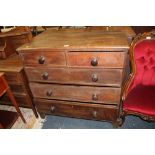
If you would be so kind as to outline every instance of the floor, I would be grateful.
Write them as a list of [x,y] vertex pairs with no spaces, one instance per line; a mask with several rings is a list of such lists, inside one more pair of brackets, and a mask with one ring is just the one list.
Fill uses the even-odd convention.
[[[71,118],[56,116],[51,116],[47,115],[41,127],[41,128],[46,129],[113,129],[113,127],[111,123],[105,122],[96,121]],[[132,116],[127,116],[124,123],[120,128],[123,129],[155,129],[155,122],[151,122],[151,123],[144,121],[138,117]]]
[[[36,119],[31,109],[24,108],[20,108],[27,122],[27,124],[24,124],[19,116],[16,122],[13,126],[12,129],[113,129],[113,127],[111,123],[107,122],[96,121],[80,119],[72,118],[57,116],[47,115],[44,120],[40,118]],[[138,117],[132,116],[127,116],[124,123],[120,128],[123,129],[155,129],[155,122],[148,122],[144,121]],[[15,111],[14,107],[10,106],[0,105],[0,109],[2,110],[6,110]]]
[[[11,129],[29,129],[33,128],[33,127],[37,121],[37,120],[34,115],[32,110],[27,108],[20,108],[21,111],[23,115],[26,120],[27,123],[26,124],[22,122],[21,118],[19,116],[16,122],[14,124]],[[15,111],[16,111],[14,107],[12,106],[0,105],[0,110]]]

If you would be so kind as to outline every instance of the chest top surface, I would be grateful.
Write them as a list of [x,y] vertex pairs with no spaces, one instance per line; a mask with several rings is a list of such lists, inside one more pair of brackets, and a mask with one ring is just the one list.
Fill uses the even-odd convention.
[[9,58],[2,60],[0,60],[0,72],[19,72],[23,69],[23,65],[22,61],[18,55],[12,55],[14,56],[10,56]]
[[106,31],[102,29],[90,30],[92,29],[63,29],[59,30],[48,30],[44,32],[33,38],[32,42],[30,43],[25,44],[16,50],[20,52],[24,51],[37,50],[37,49],[44,50],[48,49],[53,50],[89,50],[94,50],[92,49],[98,50],[102,50],[107,49],[114,48],[118,50],[124,49],[128,49],[129,47],[127,39],[127,36],[123,33],[121,32],[117,33],[119,32]]

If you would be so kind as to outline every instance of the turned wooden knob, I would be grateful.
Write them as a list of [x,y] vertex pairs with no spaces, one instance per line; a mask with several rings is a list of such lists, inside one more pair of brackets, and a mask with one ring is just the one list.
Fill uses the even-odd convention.
[[38,60],[39,64],[44,64],[45,60],[45,57],[44,56],[40,56]]
[[97,111],[93,111],[93,113],[92,113],[94,118],[98,117],[97,116]]
[[48,79],[48,73],[46,72],[42,74],[43,79],[46,80]]
[[50,97],[52,94],[52,90],[48,90],[46,93],[46,95]]
[[96,101],[97,99],[98,101],[98,95],[94,94],[92,96],[92,100]]
[[51,107],[50,111],[53,112],[55,112],[55,108],[56,110],[55,106],[51,106]]
[[93,74],[92,76],[92,80],[93,82],[97,82],[98,81],[98,77],[97,74]]
[[91,61],[91,65],[93,66],[97,66],[98,64],[98,62],[96,58],[93,58]]

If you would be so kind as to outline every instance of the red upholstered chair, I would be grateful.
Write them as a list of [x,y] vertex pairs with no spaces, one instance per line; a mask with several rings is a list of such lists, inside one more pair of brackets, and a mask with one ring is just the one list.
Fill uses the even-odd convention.
[[139,116],[145,120],[151,121],[155,121],[155,37],[153,33],[144,33],[144,34],[137,36],[134,40],[131,45],[130,51],[131,71],[130,77],[126,84],[125,85],[122,100],[123,98],[122,106],[123,110],[122,111],[122,116],[128,115],[130,114]]

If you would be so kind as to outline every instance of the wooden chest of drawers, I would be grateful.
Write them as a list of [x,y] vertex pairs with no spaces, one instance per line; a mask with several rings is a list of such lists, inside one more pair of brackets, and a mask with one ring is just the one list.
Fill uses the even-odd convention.
[[29,81],[29,85],[38,111],[42,117],[46,114],[58,115],[104,121],[111,121],[114,125],[118,124],[122,89],[123,84],[127,76],[128,56],[128,51],[129,47],[126,35],[122,33],[106,33],[102,31],[72,30],[62,30],[56,31],[52,30],[48,30],[39,35],[30,43],[23,46],[18,49],[19,54],[21,55],[25,66],[25,71]]
[[[37,118],[37,114],[35,108],[33,104],[32,95],[29,89],[23,66],[22,62],[18,55],[15,54],[7,59],[3,60],[0,60],[0,72],[4,72],[9,85],[11,89],[14,94],[16,100],[19,105],[20,106],[30,108],[34,111],[34,113],[36,116]],[[7,96],[8,95],[4,95],[0,100],[0,104],[12,104]]]

